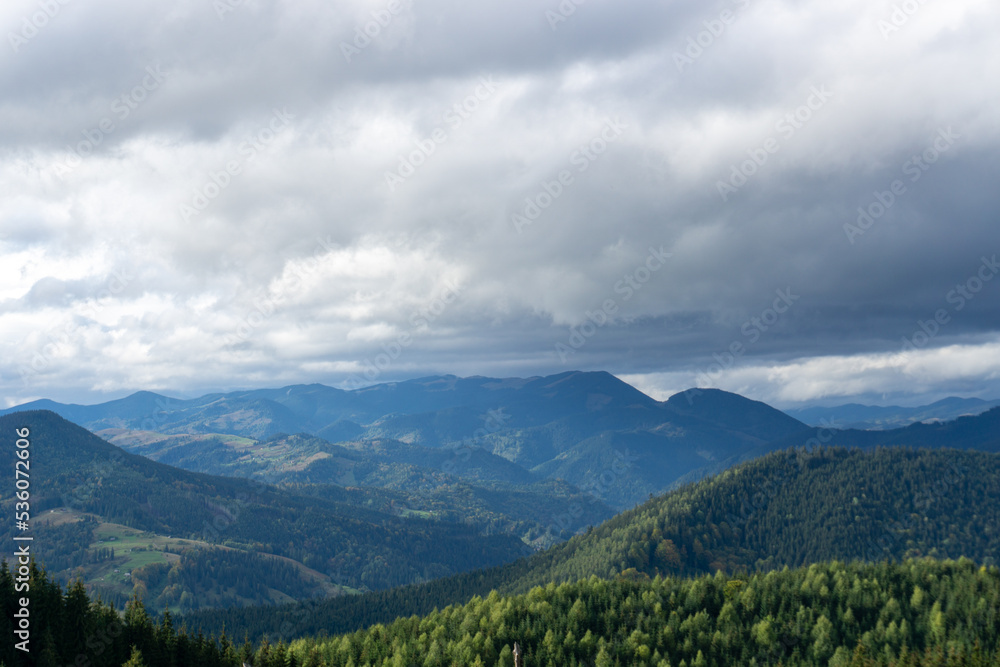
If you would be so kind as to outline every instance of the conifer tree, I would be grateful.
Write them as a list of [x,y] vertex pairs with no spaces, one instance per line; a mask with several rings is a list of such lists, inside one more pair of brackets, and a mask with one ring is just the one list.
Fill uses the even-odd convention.
[[122,667],[147,667],[139,648],[133,645],[131,655],[128,661]]

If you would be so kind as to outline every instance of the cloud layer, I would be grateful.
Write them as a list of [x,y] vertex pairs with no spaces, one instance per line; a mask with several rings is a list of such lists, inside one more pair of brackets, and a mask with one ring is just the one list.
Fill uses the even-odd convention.
[[577,368],[610,370],[657,394],[709,383],[781,404],[852,397],[912,400],[948,393],[1000,396],[1000,283],[997,274],[1000,153],[998,8],[991,2],[740,0],[713,3],[513,2],[204,0],[168,3],[33,1],[8,2],[0,11],[7,46],[0,63],[0,253],[0,383],[7,404],[42,396],[85,402],[142,388],[185,392],[312,381],[345,386],[432,373],[530,375]]

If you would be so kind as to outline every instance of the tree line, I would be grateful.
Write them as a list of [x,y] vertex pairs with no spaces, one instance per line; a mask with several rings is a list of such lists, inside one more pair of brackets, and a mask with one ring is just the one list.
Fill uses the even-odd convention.
[[[977,565],[969,559],[939,560],[926,558],[895,563],[820,563],[800,568],[733,576],[721,573],[691,578],[648,576],[633,571],[608,580],[594,576],[574,583],[551,584],[509,597],[493,591],[462,604],[332,637],[234,644],[224,632],[214,637],[176,627],[169,613],[153,621],[138,598],[131,599],[123,615],[99,600],[91,601],[79,580],[64,589],[35,564],[31,564],[32,655],[15,650],[12,642],[0,644],[0,663],[6,667],[76,665],[99,667],[175,667],[183,664],[216,667],[380,667],[513,666],[513,642],[521,644],[528,665],[692,667],[719,665],[764,665],[858,667],[1000,666],[1000,568]],[[12,576],[5,561],[0,569],[1,632],[10,637],[16,600]]]

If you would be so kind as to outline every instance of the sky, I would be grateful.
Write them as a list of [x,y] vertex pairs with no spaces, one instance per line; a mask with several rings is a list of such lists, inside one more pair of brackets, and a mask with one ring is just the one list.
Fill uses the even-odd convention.
[[951,395],[1000,398],[1000,187],[1000,7],[990,0],[751,0],[693,1],[510,0],[452,1],[174,0],[166,2],[13,0],[0,6],[0,395],[7,406],[43,397],[90,404],[144,389],[180,395],[315,382],[346,388],[436,374],[528,377],[577,369],[609,371],[659,399],[693,386],[719,387],[782,407],[850,402],[918,404]]

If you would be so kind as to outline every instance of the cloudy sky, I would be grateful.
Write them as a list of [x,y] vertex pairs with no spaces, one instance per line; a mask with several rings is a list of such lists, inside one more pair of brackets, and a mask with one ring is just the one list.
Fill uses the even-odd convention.
[[717,386],[782,406],[855,400],[914,404],[948,395],[1000,397],[1000,190],[1000,8],[991,0],[746,0],[698,1],[487,0],[469,4],[442,0],[174,0],[167,2],[12,0],[0,8],[5,43],[0,49],[0,395],[8,406],[40,397],[90,403],[146,389],[178,394],[313,382],[345,387],[433,374],[528,376],[578,369],[606,369],[659,398],[692,386]]

